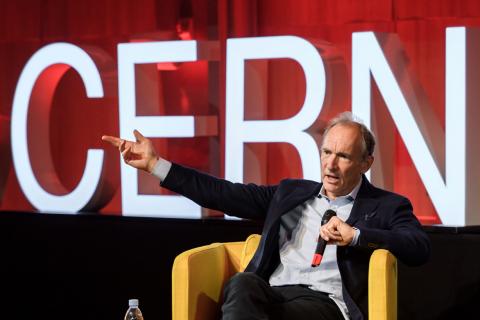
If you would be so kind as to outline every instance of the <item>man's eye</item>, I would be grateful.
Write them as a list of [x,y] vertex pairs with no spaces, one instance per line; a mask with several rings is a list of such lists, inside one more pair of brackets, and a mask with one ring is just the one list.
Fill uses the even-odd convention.
[[347,160],[351,158],[346,154],[338,154],[338,157],[343,160]]

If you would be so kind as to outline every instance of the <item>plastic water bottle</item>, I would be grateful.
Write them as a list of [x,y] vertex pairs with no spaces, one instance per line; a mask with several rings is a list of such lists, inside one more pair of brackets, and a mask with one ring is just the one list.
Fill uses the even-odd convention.
[[129,308],[126,313],[124,319],[125,320],[143,320],[143,317],[141,312],[138,306],[139,306],[139,300],[137,299],[130,299],[129,302]]

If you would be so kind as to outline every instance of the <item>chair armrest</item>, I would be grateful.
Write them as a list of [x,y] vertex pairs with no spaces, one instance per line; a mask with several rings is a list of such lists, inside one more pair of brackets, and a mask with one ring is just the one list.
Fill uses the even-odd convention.
[[383,249],[376,249],[370,258],[368,282],[368,301],[369,319],[374,320],[393,320],[397,319],[397,261],[395,256],[387,250]]
[[[236,272],[234,266],[230,261],[231,254],[226,251],[224,244],[214,243],[214,244],[192,249],[184,252],[177,256],[174,262],[172,270],[172,319],[177,320],[196,319],[209,319],[218,318],[224,283]],[[243,246],[243,242],[227,244],[232,247],[238,247],[240,251]]]

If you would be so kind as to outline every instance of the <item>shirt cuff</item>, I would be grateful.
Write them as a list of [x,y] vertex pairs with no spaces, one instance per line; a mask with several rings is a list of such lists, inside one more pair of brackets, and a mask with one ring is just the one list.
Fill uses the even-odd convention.
[[151,174],[156,177],[159,178],[161,182],[164,181],[168,174],[171,168],[172,164],[171,162],[161,158],[159,158],[153,169]]
[[358,243],[360,234],[360,230],[355,227],[352,228],[356,231],[355,232],[354,236],[350,244],[348,245],[351,246],[356,246]]

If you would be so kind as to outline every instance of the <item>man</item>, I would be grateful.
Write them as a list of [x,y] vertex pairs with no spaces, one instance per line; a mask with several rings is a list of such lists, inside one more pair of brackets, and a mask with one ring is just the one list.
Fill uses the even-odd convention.
[[[158,157],[150,141],[135,130],[136,142],[125,141],[119,138],[106,136],[101,138],[119,148],[126,163],[136,168],[147,171],[160,178],[162,186],[186,196],[202,206],[222,211],[239,217],[264,220],[261,243],[245,272],[236,275],[228,282],[224,290],[223,319],[368,319],[368,264],[370,256],[374,249],[387,248],[401,261],[409,265],[420,265],[428,259],[430,248],[429,241],[413,213],[411,203],[404,197],[375,187],[368,182],[364,175],[372,166],[375,141],[373,135],[364,125],[353,119],[350,113],[344,113],[330,122],[325,131],[321,149],[322,183],[297,179],[285,179],[275,186],[247,185],[225,181],[167,161]],[[312,267],[311,263],[319,233],[328,244],[319,267]],[[325,225],[321,225],[322,216],[329,208],[337,213]]]

